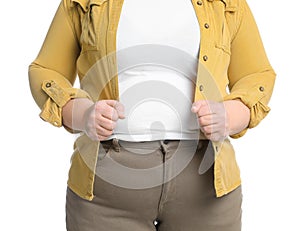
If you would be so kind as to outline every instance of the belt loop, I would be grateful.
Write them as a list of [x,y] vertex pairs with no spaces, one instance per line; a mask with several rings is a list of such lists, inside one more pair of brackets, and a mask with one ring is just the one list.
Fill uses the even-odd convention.
[[113,138],[112,142],[114,150],[117,152],[120,152],[120,145],[118,139],[114,138]]

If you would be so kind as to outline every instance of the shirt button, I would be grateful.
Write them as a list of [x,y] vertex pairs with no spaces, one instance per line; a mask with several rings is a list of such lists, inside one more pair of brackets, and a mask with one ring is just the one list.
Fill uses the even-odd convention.
[[205,23],[204,26],[207,30],[209,28],[209,24],[207,23]]
[[263,86],[260,86],[259,90],[262,92],[265,90]]
[[47,87],[45,88],[50,88],[51,87],[51,83],[49,82],[48,83],[47,82],[45,86]]
[[203,2],[202,4],[202,1],[197,1],[197,5],[202,6]]
[[203,91],[204,89],[203,85],[200,85],[199,88],[200,91]]
[[217,153],[219,150],[218,146],[215,147]]
[[204,55],[203,58],[204,61],[207,61],[208,60],[208,56],[206,55]]

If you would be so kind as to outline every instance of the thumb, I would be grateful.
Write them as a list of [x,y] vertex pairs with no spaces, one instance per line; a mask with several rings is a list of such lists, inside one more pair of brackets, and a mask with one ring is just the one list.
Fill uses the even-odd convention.
[[125,117],[125,109],[124,105],[117,101],[116,100],[116,105],[115,103],[114,107],[116,110],[118,114],[119,119],[124,119]]

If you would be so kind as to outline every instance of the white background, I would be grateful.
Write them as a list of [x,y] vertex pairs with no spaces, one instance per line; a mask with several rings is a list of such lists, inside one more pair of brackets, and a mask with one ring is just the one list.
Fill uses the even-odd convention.
[[[65,230],[65,214],[64,209],[66,184],[74,136],[67,133],[63,128],[58,129],[40,120],[38,116],[39,110],[32,99],[28,82],[27,70],[30,63],[36,57],[60,0],[32,0],[20,1],[3,1],[1,5],[1,44],[1,80],[0,84],[1,104],[0,121],[2,125],[0,171],[0,230],[22,230],[41,231]],[[270,60],[277,73],[277,82],[271,102],[272,111],[264,121],[255,129],[251,130],[241,139],[233,141],[241,169],[243,182],[243,231],[284,230],[300,230],[299,216],[300,198],[298,194],[300,190],[299,181],[300,172],[299,161],[299,105],[298,101],[299,95],[299,35],[297,31],[299,27],[300,17],[299,9],[295,3],[270,0],[248,0],[259,27]]]

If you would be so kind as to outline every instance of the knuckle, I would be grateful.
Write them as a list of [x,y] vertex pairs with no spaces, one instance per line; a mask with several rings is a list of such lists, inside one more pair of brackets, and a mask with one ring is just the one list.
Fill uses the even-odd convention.
[[105,136],[106,138],[111,135],[112,135],[112,131],[110,131],[106,129],[101,127],[99,130],[99,133],[98,134],[102,136]]
[[205,127],[203,127],[204,132],[207,133],[211,133],[211,128],[207,126]]
[[104,130],[103,133],[103,135],[107,137],[111,135],[112,135],[112,131]]
[[202,113],[206,115],[209,114],[211,114],[211,107],[210,109],[209,105],[205,105],[205,107],[203,107]]
[[110,107],[106,107],[105,109],[106,115],[110,118],[112,118],[113,117],[114,109]]
[[99,109],[103,108],[102,102],[101,101],[97,101],[99,102],[96,102],[94,108],[95,106],[95,110],[101,110]]
[[100,112],[100,113],[107,110],[109,108],[110,108],[107,104],[100,100],[101,101],[99,101],[95,104],[95,108],[96,112]]
[[105,123],[105,118],[102,116],[101,115],[98,119],[98,125],[101,126]]
[[205,121],[203,117],[200,117],[198,120],[201,126],[202,125],[203,125]]

